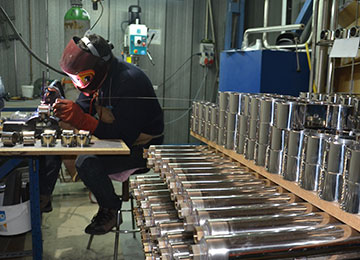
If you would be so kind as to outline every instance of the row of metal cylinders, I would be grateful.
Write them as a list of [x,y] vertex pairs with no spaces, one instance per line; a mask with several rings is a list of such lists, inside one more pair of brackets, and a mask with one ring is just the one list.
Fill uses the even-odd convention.
[[[214,125],[208,124],[211,130],[200,132],[201,128],[196,129],[196,122],[191,124],[192,130],[196,133],[228,149],[234,150],[249,160],[254,160],[256,165],[263,166],[271,173],[279,174],[287,180],[297,182],[303,189],[316,191],[321,199],[338,202],[340,207],[349,213],[360,213],[360,175],[356,168],[350,166],[358,161],[356,157],[358,147],[359,133],[355,131],[338,131],[321,128],[297,129],[296,125],[297,119],[302,118],[297,111],[296,105],[291,106],[295,109],[292,111],[278,107],[274,97],[271,102],[268,94],[264,96],[248,95],[241,93],[225,93],[230,98],[236,94],[240,97],[248,97],[249,116],[234,114],[237,118],[236,127],[234,131],[225,130],[221,132],[219,127],[214,131]],[[321,118],[320,114],[324,115],[324,118],[332,118],[334,122],[346,122],[345,118],[350,118],[350,114],[344,113],[328,113],[335,105],[327,104],[328,108],[317,114],[311,118]],[[254,119],[258,113],[250,112],[262,110],[261,104],[273,104],[272,108],[268,106],[265,113],[261,113],[260,119]],[[345,96],[342,100],[354,103],[355,98],[351,96]],[[321,102],[310,106],[313,112],[318,110],[318,105],[325,104]],[[334,99],[341,100],[339,96],[333,95]],[[317,94],[318,99],[325,97]],[[348,165],[351,169],[347,169],[344,165]],[[287,120],[275,121],[280,118]],[[281,116],[276,116],[278,111]],[[272,111],[269,115],[268,111]]]
[[[151,175],[138,176],[131,181],[131,188],[139,206],[135,211],[137,223],[141,228],[142,239],[147,259],[231,259],[239,256],[250,257],[255,254],[271,256],[275,259],[295,245],[302,246],[314,243],[321,247],[332,241],[349,240],[357,240],[356,236],[345,235],[352,231],[349,227],[340,225],[325,213],[311,211],[315,210],[310,204],[301,202],[291,194],[283,192],[281,188],[276,186],[271,186],[269,181],[262,179],[255,173],[246,168],[223,157],[224,162],[213,160],[212,155],[206,160],[206,154],[212,154],[212,150],[206,146],[151,146],[145,155],[149,158],[159,158],[150,165],[157,168],[158,173]],[[258,248],[264,246],[274,249],[269,252],[259,252]],[[192,161],[182,162],[182,158],[193,158]],[[273,255],[274,250],[279,252]],[[196,157],[201,158],[196,162]]]

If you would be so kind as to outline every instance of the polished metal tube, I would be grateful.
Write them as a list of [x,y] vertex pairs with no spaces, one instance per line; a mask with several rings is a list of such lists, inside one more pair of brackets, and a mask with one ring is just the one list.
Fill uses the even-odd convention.
[[265,165],[266,170],[270,173],[279,174],[282,172],[283,162],[283,151],[281,150],[273,150],[268,147],[266,156]]
[[300,187],[304,189],[313,191],[317,191],[319,186],[319,179],[320,175],[321,165],[315,164],[311,164],[304,162],[303,161],[301,168],[298,182]]
[[196,209],[194,214],[186,217],[185,222],[189,225],[196,225],[200,226],[204,224],[206,220],[211,219],[228,218],[232,217],[249,216],[253,216],[268,215],[288,213],[308,213],[312,211],[312,206],[307,203],[292,203],[290,204],[272,204],[237,206],[229,207],[227,208],[223,208],[220,210],[215,209],[217,208],[204,210],[200,209]]
[[267,144],[263,144],[255,143],[255,149],[254,156],[255,164],[259,166],[265,166],[266,158],[266,153],[268,146]]
[[345,178],[342,180],[344,181],[343,186],[340,204],[341,208],[342,209],[347,212],[356,214],[360,213],[360,184],[356,182],[351,181]]
[[262,216],[237,218],[229,220],[207,220],[203,226],[195,228],[196,233],[194,236],[198,243],[203,237],[210,236],[218,236],[234,234],[262,232],[275,231],[275,230],[280,231],[291,229],[298,229],[312,226],[316,226],[328,224],[331,220],[331,217],[326,213],[310,213],[304,214],[295,215],[297,214],[278,215]]
[[343,185],[343,177],[342,173],[338,173],[330,172],[324,169],[321,169],[319,180],[319,183],[318,194],[321,199],[329,201],[339,201],[341,197]]
[[298,182],[300,173],[301,159],[300,157],[291,156],[286,154],[285,154],[283,158],[283,162],[282,175],[285,180],[293,181]]
[[330,244],[339,246],[346,241],[351,244],[356,245],[358,237],[355,239],[349,237],[351,228],[345,225],[335,226],[328,225],[323,227],[310,227],[302,229],[287,230],[279,232],[275,231],[262,232],[249,235],[247,234],[240,234],[224,236],[221,239],[217,236],[210,236],[206,237],[197,245],[191,246],[194,253],[194,259],[204,259],[215,260],[230,259],[245,258],[258,255],[262,258],[279,258],[295,256],[300,253],[306,248],[308,254],[314,253],[321,249],[326,252]]

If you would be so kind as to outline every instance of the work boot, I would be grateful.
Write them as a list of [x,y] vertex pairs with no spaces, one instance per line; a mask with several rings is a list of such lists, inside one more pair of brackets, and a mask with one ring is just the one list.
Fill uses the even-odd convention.
[[[97,214],[92,219],[90,224],[86,227],[85,232],[85,233],[93,235],[102,235],[107,233],[112,230],[112,228],[116,226],[116,222],[117,214],[118,209],[104,208],[100,207]],[[120,224],[122,223],[122,219],[120,214]]]
[[51,196],[49,195],[40,195],[40,212],[43,213],[47,213],[52,211],[52,209]]

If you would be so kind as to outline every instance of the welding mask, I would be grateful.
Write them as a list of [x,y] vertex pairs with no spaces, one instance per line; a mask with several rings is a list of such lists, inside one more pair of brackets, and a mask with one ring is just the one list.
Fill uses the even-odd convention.
[[[63,71],[69,76],[73,83],[76,88],[83,92],[90,94],[94,93],[98,89],[100,88],[106,77],[110,66],[110,61],[112,57],[111,53],[106,56],[101,57],[95,47],[86,36],[82,38],[74,37],[70,40],[65,49],[61,58],[60,65]],[[85,51],[78,46],[79,41],[82,41],[88,48],[90,52]]]

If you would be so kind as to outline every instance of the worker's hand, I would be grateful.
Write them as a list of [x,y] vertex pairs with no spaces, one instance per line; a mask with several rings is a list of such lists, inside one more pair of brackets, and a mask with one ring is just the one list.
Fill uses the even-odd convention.
[[89,114],[84,112],[79,105],[70,100],[62,99],[57,99],[53,105],[55,116],[56,116],[66,123],[68,123],[74,127],[80,130],[87,130],[93,133],[98,125],[98,120],[97,120]]

